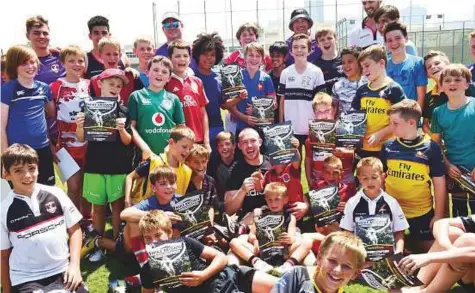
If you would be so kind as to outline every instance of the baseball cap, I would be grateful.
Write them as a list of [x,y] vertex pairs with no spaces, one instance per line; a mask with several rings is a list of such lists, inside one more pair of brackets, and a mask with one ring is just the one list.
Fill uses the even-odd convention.
[[296,19],[302,18],[306,19],[309,23],[309,27],[312,27],[313,25],[313,21],[309,15],[308,11],[302,8],[298,8],[298,9],[293,10],[291,14],[291,19],[289,23],[289,29],[292,30],[293,23],[294,23]]
[[111,68],[112,69],[107,69],[102,72],[98,77],[97,79],[100,81],[107,78],[116,77],[120,78],[123,82],[125,84],[127,84],[129,81],[125,74],[123,70]]
[[170,12],[166,12],[163,14],[162,21],[161,23],[164,24],[164,22],[168,19],[174,19],[180,22],[182,22],[180,17],[179,16],[176,12],[168,11]]

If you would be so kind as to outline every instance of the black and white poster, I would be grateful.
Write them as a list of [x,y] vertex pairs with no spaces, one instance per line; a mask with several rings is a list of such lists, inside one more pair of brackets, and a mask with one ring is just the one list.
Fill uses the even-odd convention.
[[291,143],[291,139],[293,136],[293,130],[290,122],[285,122],[285,123],[268,126],[263,128],[264,136],[265,136],[264,143],[266,155],[268,155],[273,165],[278,164],[286,164],[290,162],[294,162],[298,160],[298,156],[297,149],[294,148]]
[[233,64],[231,65],[225,65],[221,67],[220,72],[221,79],[222,83],[222,92],[225,100],[235,97],[245,90],[243,83],[243,78],[242,74],[241,69],[238,65]]
[[424,285],[416,276],[408,275],[401,271],[398,265],[399,261],[403,258],[403,254],[395,254],[390,257],[374,263],[372,267],[367,269],[362,269],[360,274],[356,280],[363,285],[369,286],[375,289],[387,290],[388,289],[398,289],[404,287],[412,287]]
[[364,243],[367,254],[367,259],[371,261],[378,261],[387,257],[394,253],[394,237],[392,229],[392,222],[388,214],[378,214],[370,216],[355,217],[355,233]]
[[284,229],[284,223],[285,219],[283,213],[275,213],[268,210],[263,210],[261,215],[255,216],[256,236],[259,243],[260,257],[269,264],[276,266],[282,265],[284,261],[284,254],[286,251],[286,247],[279,244],[278,240],[281,234],[286,231]]
[[310,139],[312,146],[319,149],[323,149],[327,150],[334,149],[336,145],[336,120],[309,120],[309,131]]
[[350,110],[346,113],[342,113],[336,131],[336,147],[357,147],[362,144],[362,140],[365,134],[366,130],[366,126],[367,116],[365,111],[354,110]]
[[93,97],[85,100],[85,105],[84,109],[85,119],[84,125],[85,139],[88,141],[102,142],[101,141],[116,141],[116,120],[118,117],[118,102],[116,97]]
[[337,207],[340,201],[340,199],[337,185],[331,185],[319,189],[313,190],[309,192],[309,199],[311,207],[311,211],[314,219],[315,224],[319,227],[323,227],[335,222],[339,222],[342,216],[342,213],[336,210]]
[[182,286],[182,284],[179,280],[179,276],[184,272],[191,272],[191,265],[185,242],[182,238],[167,240],[146,245],[146,251],[154,283],[164,291]]
[[205,199],[208,198],[211,191],[205,192],[199,190],[174,199],[171,201],[171,205],[175,213],[181,216],[185,227],[181,232],[181,236],[186,236],[195,239],[199,241],[210,232],[211,221],[210,223],[209,213],[211,206],[205,204]]
[[251,97],[252,116],[256,117],[258,119],[257,126],[263,126],[270,125],[274,123],[274,97],[266,96]]

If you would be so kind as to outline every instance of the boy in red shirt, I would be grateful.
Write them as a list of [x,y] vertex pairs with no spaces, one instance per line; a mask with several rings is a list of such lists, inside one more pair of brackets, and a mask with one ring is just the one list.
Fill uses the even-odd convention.
[[192,129],[195,134],[197,143],[202,144],[211,151],[209,140],[209,121],[205,106],[209,103],[205,93],[202,81],[197,77],[188,75],[188,69],[190,64],[191,46],[183,41],[178,40],[171,43],[168,48],[170,57],[173,65],[173,72],[171,78],[164,89],[178,96],[183,105],[186,126]]

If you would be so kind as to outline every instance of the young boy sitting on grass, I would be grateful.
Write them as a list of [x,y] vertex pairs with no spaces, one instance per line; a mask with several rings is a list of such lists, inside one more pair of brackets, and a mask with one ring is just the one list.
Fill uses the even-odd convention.
[[0,215],[1,259],[1,281],[2,291],[6,293],[15,292],[31,292],[74,291],[81,286],[82,280],[80,268],[80,254],[82,234],[78,223],[82,217],[80,213],[66,194],[58,188],[37,184],[39,158],[34,149],[24,144],[13,144],[5,150],[1,158],[4,178],[12,183],[13,189],[2,202]]
[[322,242],[317,257],[316,267],[304,267],[298,266],[287,272],[274,287],[269,291],[273,293],[305,292],[312,293],[342,293],[345,286],[358,275],[365,263],[366,253],[363,243],[358,237],[350,233],[341,231],[329,234]]

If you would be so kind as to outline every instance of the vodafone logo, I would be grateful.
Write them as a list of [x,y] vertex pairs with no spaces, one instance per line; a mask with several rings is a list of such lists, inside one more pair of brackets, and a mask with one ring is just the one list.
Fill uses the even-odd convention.
[[153,124],[159,127],[162,126],[165,122],[165,118],[163,114],[161,113],[156,113],[152,116],[152,120]]

